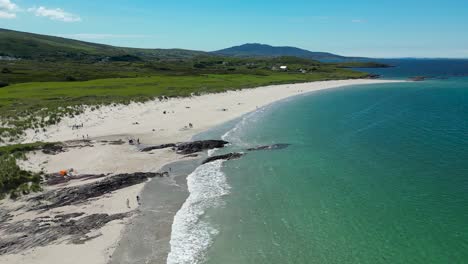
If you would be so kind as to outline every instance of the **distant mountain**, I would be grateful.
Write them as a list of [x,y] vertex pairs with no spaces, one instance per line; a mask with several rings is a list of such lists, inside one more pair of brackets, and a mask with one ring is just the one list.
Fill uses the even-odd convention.
[[220,50],[211,53],[227,56],[242,57],[268,57],[291,56],[329,62],[345,61],[354,60],[360,60],[364,58],[355,58],[347,57],[325,52],[314,52],[294,47],[277,47],[263,44],[251,43]]
[[189,58],[207,53],[199,51],[195,51],[179,49],[148,49],[126,48],[93,43],[58,37],[29,33],[10,30],[0,28],[0,56],[4,56],[31,59],[48,59],[94,60],[109,57],[115,60],[131,60],[133,61],[141,59],[170,59]]
[[8,58],[18,58],[51,61],[72,60],[85,62],[89,62],[105,60],[116,61],[126,61],[133,62],[138,61],[161,60],[171,60],[190,59],[199,56],[221,56],[242,57],[246,58],[251,57],[297,57],[305,59],[310,59],[325,62],[333,62],[360,61],[364,58],[352,58],[324,52],[315,52],[293,47],[277,47],[261,44],[246,44],[225,49],[213,52],[207,52],[179,49],[146,49],[119,47],[64,38],[10,30],[0,28],[0,56]]

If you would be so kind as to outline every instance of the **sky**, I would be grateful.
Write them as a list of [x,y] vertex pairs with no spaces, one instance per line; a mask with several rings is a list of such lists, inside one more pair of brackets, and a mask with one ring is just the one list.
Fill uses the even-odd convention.
[[260,43],[278,46],[293,46],[315,51],[329,52],[350,56],[385,57],[423,57],[468,58],[468,0],[341,0],[268,0],[194,0],[190,1],[160,0],[95,0],[91,1],[75,0],[0,0],[0,27],[9,29],[64,37],[119,46],[146,48],[180,48],[196,50],[211,51],[246,43]]

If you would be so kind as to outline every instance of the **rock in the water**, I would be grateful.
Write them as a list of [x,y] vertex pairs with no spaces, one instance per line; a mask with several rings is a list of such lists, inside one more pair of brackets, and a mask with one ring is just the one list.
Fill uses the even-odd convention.
[[249,148],[246,150],[250,151],[267,150],[275,150],[284,149],[290,146],[290,144],[286,144],[282,143],[283,144],[277,144],[261,146],[256,147],[252,148]]
[[413,81],[423,81],[427,79],[429,77],[423,76],[417,76],[413,77],[410,77],[410,80]]
[[220,148],[224,147],[227,143],[228,144],[230,143],[222,140],[202,140],[200,141],[195,141],[191,142],[181,143],[176,146],[177,153],[180,154],[186,155],[191,154],[205,150]]
[[174,147],[177,145],[173,143],[168,143],[170,144],[165,144],[153,146],[147,147],[140,150],[143,152],[147,152],[158,149],[162,149],[167,148]]
[[193,158],[198,157],[198,154],[190,154],[183,157],[184,158]]
[[243,156],[245,154],[236,152],[234,153],[230,153],[222,155],[214,156],[208,158],[201,163],[204,164],[218,160],[228,160],[237,159]]

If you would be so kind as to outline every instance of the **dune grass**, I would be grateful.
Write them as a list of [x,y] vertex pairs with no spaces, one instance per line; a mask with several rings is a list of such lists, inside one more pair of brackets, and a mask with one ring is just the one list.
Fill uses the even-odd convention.
[[0,199],[3,199],[7,194],[11,198],[16,198],[21,195],[28,194],[31,192],[36,192],[41,190],[40,182],[42,181],[42,175],[39,173],[35,173],[23,170],[17,165],[17,159],[21,159],[25,158],[25,153],[32,151],[38,150],[55,145],[55,143],[48,143],[36,142],[38,143],[22,144],[18,144],[0,147]]

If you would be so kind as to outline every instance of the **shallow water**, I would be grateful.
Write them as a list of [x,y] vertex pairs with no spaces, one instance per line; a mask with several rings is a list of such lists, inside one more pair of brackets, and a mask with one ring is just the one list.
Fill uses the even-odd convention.
[[170,171],[170,178],[154,178],[145,186],[141,194],[141,198],[142,204],[137,212],[137,216],[131,219],[130,224],[126,226],[124,234],[113,255],[111,263],[120,264],[147,264],[145,263],[159,264],[166,263],[166,259],[170,248],[169,242],[171,234],[171,229],[174,216],[185,201],[188,196],[186,181],[186,176],[198,166],[199,162],[196,160],[187,160],[169,164],[160,169],[161,172]]
[[[396,79],[416,75],[427,75],[441,78],[422,82],[356,86],[316,92],[306,96],[286,99],[200,135],[197,139],[222,138],[232,142],[229,147],[209,153],[220,154],[232,151],[243,151],[254,146],[282,143],[292,144],[289,148],[279,150],[248,152],[239,160],[215,163],[199,167],[188,176],[190,195],[176,215],[171,236],[171,251],[168,263],[270,263],[468,263],[468,131],[468,78],[452,77],[468,72],[462,62],[453,70],[432,62],[422,70],[407,64],[402,67],[387,69],[386,75]],[[147,230],[148,226],[140,225],[140,230]],[[143,224],[151,225],[149,220]]]
[[291,143],[290,147],[283,150],[250,152],[240,160],[225,162],[221,169],[229,185],[229,193],[222,197],[223,203],[207,208],[199,217],[200,222],[210,225],[213,231],[209,243],[203,245],[195,258],[183,263],[466,263],[468,259],[468,132],[468,78],[452,78],[447,80],[436,80],[420,83],[410,83],[369,85],[323,91],[275,104],[258,113],[248,116],[224,137],[234,144],[221,152],[240,150],[253,146],[280,143]]

